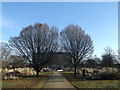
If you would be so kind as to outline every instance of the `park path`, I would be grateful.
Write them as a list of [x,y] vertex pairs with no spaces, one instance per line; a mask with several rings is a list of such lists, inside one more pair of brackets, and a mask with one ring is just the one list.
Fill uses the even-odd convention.
[[53,72],[53,73],[50,77],[46,83],[43,87],[44,88],[71,88],[75,90],[76,90],[75,87],[73,87],[67,79],[59,72]]

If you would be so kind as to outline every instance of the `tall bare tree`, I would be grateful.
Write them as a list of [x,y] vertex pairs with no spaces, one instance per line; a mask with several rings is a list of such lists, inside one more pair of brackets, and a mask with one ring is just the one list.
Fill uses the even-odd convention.
[[37,74],[36,75],[38,76],[40,71],[49,61],[48,57],[50,57],[50,53],[55,52],[57,50],[58,46],[58,29],[55,27],[48,28],[50,27],[46,24],[44,24],[36,23],[36,24],[32,26],[33,25],[27,26],[29,27],[23,28],[23,30],[19,33],[21,34],[17,37],[12,37],[10,40],[11,46],[18,51],[19,51],[20,55],[24,56],[29,62],[31,66],[35,69]]
[[78,66],[80,62],[80,61],[90,56],[93,52],[93,43],[89,35],[88,34],[84,34],[86,33],[77,25],[76,26],[74,25],[70,25],[68,26],[63,30],[61,31],[60,36],[61,42],[64,49],[65,52],[66,50],[67,54],[68,59],[69,57],[69,62],[73,65],[74,69],[74,76],[76,76],[77,65]]

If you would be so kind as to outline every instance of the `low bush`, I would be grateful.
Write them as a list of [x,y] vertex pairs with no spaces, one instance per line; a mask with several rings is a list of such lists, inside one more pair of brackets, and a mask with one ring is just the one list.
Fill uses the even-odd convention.
[[117,79],[117,72],[103,72],[100,74],[100,78],[104,80],[113,80]]
[[118,73],[117,71],[117,77],[116,75],[117,79],[120,79],[120,70]]

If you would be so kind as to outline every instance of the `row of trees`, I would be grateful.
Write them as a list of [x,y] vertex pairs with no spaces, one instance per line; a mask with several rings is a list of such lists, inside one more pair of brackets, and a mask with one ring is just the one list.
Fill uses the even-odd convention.
[[[89,67],[118,67],[117,64],[119,64],[119,55],[116,55],[114,51],[109,47],[108,46],[105,50],[104,54],[103,54],[101,59],[96,57],[92,58],[93,59],[89,59],[88,58],[87,63]],[[91,64],[91,65],[90,66],[90,64]],[[117,66],[115,66],[115,65],[116,65]]]
[[[85,67],[88,68],[99,68],[106,67],[119,68],[120,66],[120,61],[119,63],[120,58],[119,60],[119,55],[118,55],[109,47],[107,47],[104,51],[104,52],[100,58],[99,59],[96,55],[88,58],[86,59],[81,60],[79,64],[78,62],[78,69],[81,68]],[[64,62],[61,62],[61,67],[69,68],[73,68],[73,66],[72,66],[70,61],[65,59],[65,56],[62,56],[62,61]]]
[[83,31],[78,25],[69,25],[64,29],[60,32],[60,38],[59,36],[58,29],[55,27],[50,27],[46,24],[35,23],[37,24],[33,25],[31,25],[25,28],[23,28],[18,37],[11,37],[9,41],[10,45],[10,46],[14,51],[19,53],[20,56],[24,57],[27,62],[29,62],[30,66],[34,68],[36,71],[38,76],[41,69],[47,64],[51,62],[52,54],[53,53],[57,52],[59,47],[63,48],[62,49],[62,51],[66,52],[66,58],[69,62],[74,68],[74,76],[76,76],[76,70],[81,61],[86,59],[90,57],[93,53],[93,41],[92,41],[90,36]]

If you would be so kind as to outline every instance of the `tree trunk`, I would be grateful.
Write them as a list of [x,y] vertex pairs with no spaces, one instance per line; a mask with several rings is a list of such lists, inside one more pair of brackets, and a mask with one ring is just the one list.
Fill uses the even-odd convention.
[[39,76],[39,71],[36,71],[36,76]]
[[77,66],[75,64],[74,69],[74,76],[76,76],[76,74]]

